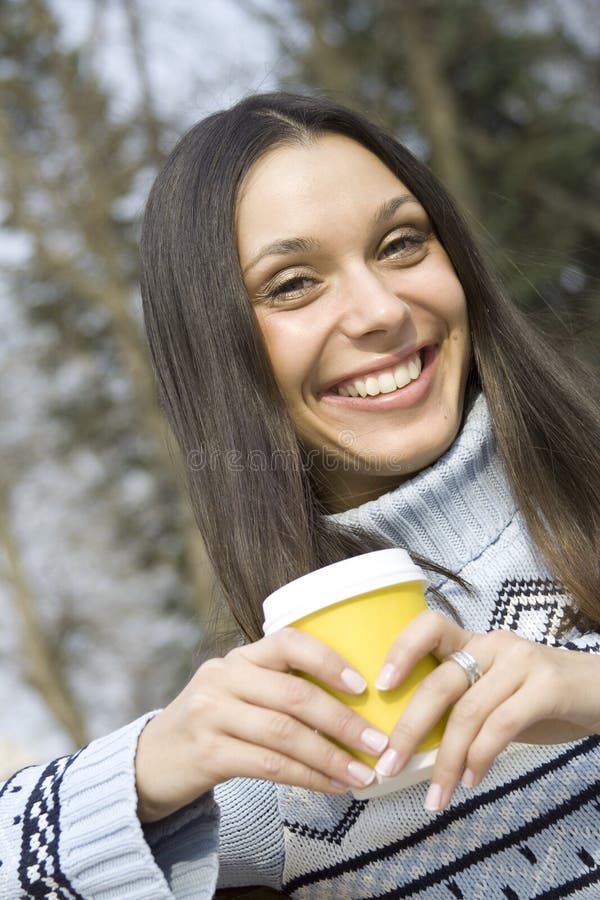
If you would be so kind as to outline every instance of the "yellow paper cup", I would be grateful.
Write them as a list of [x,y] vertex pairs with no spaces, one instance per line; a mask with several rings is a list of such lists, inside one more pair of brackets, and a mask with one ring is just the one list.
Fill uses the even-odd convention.
[[[424,591],[429,582],[404,550],[393,548],[368,553],[327,566],[290,582],[267,597],[263,604],[265,636],[291,625],[319,639],[340,653],[367,681],[367,689],[359,696],[342,693],[318,682],[326,690],[357,711],[385,733],[390,734],[419,682],[439,664],[431,654],[420,661],[405,681],[392,691],[379,691],[374,684],[388,651],[403,628],[426,607]],[[379,776],[376,782],[364,789],[352,789],[354,796],[361,799],[379,796],[428,778],[431,774],[446,721],[442,719],[427,736],[402,772],[390,778]],[[376,757],[347,748],[355,756],[371,765],[375,765]]]

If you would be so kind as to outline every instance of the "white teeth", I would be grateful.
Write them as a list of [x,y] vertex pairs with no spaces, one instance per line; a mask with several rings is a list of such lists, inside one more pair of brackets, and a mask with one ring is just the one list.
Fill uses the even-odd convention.
[[393,375],[389,373],[384,373],[377,376],[379,387],[381,393],[388,393],[396,390],[397,386],[395,379]]
[[415,359],[411,360],[408,365],[409,372],[413,380],[417,378],[420,374],[422,368],[420,356],[417,355]]
[[399,389],[407,385],[412,379],[407,365],[402,365],[394,369],[394,375],[395,383],[398,389]]
[[355,379],[337,388],[337,392],[340,396],[349,397],[359,397],[376,396],[382,393],[390,393],[405,386],[419,377],[422,369],[421,357],[416,353],[411,359],[404,364],[398,366],[392,370],[388,370],[359,379]]

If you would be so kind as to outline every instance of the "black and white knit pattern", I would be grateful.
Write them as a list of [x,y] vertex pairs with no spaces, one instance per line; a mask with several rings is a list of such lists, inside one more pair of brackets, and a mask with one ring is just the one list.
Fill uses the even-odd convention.
[[[472,792],[459,787],[449,809],[435,816],[423,810],[426,783],[369,802],[311,794],[310,805],[302,801],[303,792],[293,788],[279,788],[279,806],[283,819],[286,854],[284,889],[297,900],[394,900],[406,897],[434,900],[494,900],[538,900],[571,896],[600,898],[600,736],[553,747],[513,744],[496,762],[479,790]],[[552,580],[514,578],[502,582],[488,629],[507,628],[538,642],[556,646],[560,642],[556,635],[567,600]],[[307,820],[293,817],[303,807],[311,810]]]
[[38,900],[85,900],[82,896],[74,889],[60,867],[59,854],[60,827],[59,822],[59,800],[58,795],[60,784],[66,770],[76,757],[76,755],[55,760],[46,768],[30,796],[24,811],[22,826],[21,857],[19,867],[19,880],[27,898]]
[[502,629],[515,631],[530,640],[554,646],[558,645],[556,634],[563,618],[567,603],[561,585],[550,578],[531,578],[529,579],[508,579],[504,581],[498,594],[498,602],[490,622],[488,630]]
[[[286,872],[284,891],[299,900],[394,900],[406,897],[434,900],[472,900],[502,898],[525,900],[573,896],[600,898],[600,853],[598,827],[600,808],[600,738],[593,737],[561,749],[531,748],[507,753],[497,763],[487,789],[473,794],[459,788],[451,806],[441,814],[426,813],[422,807],[425,785],[359,804],[348,797],[324,798],[311,813],[311,829],[299,821],[285,820]],[[302,791],[288,788],[286,805],[297,810]],[[581,776],[593,770],[598,776],[587,784]]]

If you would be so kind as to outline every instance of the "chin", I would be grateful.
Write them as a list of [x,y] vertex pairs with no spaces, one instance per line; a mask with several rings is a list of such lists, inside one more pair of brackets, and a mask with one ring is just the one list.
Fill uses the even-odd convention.
[[460,418],[452,426],[442,429],[435,435],[428,432],[426,445],[416,439],[408,447],[405,442],[402,446],[390,442],[388,450],[378,447],[376,453],[374,448],[361,455],[366,463],[370,461],[372,465],[376,464],[383,475],[393,474],[406,475],[414,474],[434,464],[449,448],[453,442],[459,429]]

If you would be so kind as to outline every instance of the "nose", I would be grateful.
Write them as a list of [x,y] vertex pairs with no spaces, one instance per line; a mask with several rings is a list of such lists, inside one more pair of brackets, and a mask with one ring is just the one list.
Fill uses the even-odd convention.
[[410,307],[407,301],[393,289],[388,280],[373,271],[365,263],[350,268],[340,281],[339,312],[339,326],[346,335],[354,340],[370,335],[378,335],[382,337],[387,334],[394,335],[405,326],[410,317]]

